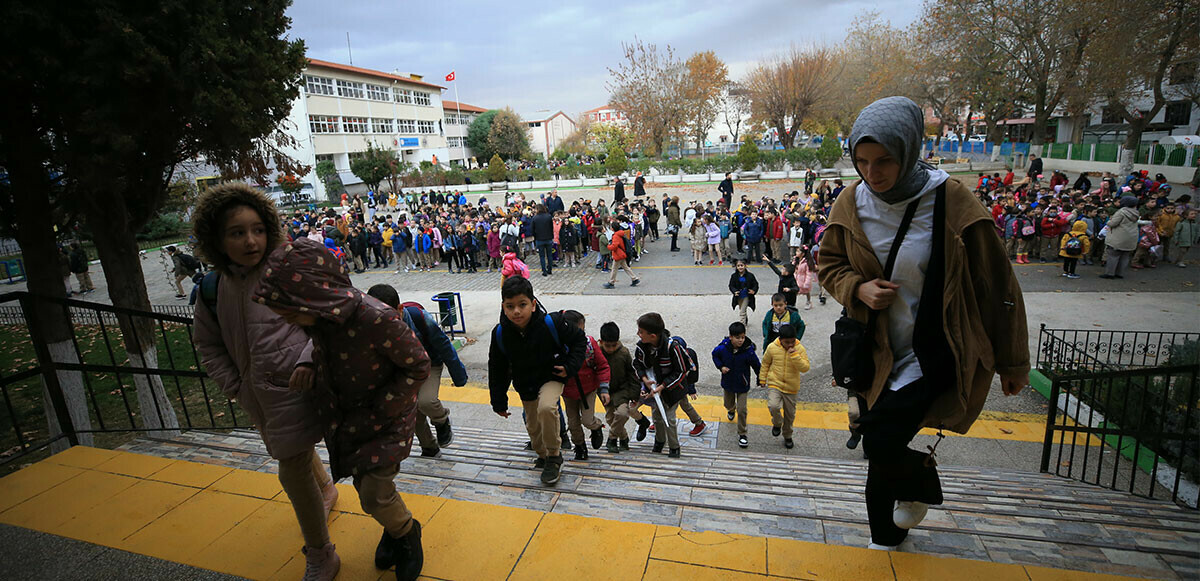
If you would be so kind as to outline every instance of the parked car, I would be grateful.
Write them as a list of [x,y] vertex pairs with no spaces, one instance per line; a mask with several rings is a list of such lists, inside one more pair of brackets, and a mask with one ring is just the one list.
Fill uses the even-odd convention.
[[315,190],[311,184],[305,183],[297,194],[289,195],[284,193],[281,186],[275,185],[266,189],[265,193],[274,201],[277,206],[294,206],[313,202],[315,198]]

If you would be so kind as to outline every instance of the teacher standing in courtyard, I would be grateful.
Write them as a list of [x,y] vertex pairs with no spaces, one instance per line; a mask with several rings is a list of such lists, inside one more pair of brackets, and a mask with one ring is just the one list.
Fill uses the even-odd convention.
[[[905,97],[889,97],[872,103],[859,114],[849,138],[850,155],[862,180],[841,194],[833,206],[819,256],[819,279],[851,318],[866,325],[861,342],[868,372],[856,390],[862,414],[857,423],[869,461],[865,495],[873,549],[895,550],[925,516],[928,506],[943,503],[940,481],[931,454],[908,448],[922,426],[966,433],[980,413],[997,372],[1004,395],[1015,395],[1027,386],[1030,367],[1022,293],[988,213],[962,184],[918,160],[924,129],[922,109]],[[835,343],[835,371],[839,353]]]

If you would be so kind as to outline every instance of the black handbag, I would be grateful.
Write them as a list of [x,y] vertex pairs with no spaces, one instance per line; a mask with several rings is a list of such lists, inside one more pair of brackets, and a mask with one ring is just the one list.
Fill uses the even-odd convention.
[[[834,384],[856,393],[864,393],[870,389],[875,375],[875,367],[873,355],[873,332],[879,312],[872,309],[865,324],[849,316],[844,307],[841,316],[835,323],[835,332],[830,336],[831,348],[830,354]],[[898,228],[887,258],[883,276],[884,281],[890,279],[899,249],[913,218],[920,198],[909,204]]]

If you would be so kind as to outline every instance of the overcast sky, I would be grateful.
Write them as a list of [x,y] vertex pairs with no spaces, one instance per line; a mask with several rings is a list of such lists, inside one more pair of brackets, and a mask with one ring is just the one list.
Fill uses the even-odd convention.
[[288,12],[293,21],[291,35],[305,40],[309,57],[348,64],[347,31],[354,65],[389,72],[424,74],[425,80],[448,86],[442,97],[454,101],[454,85],[443,80],[454,69],[460,101],[488,108],[509,106],[518,111],[561,110],[572,116],[607,102],[608,67],[616,67],[622,57],[621,43],[637,37],[648,43],[672,46],[681,61],[697,51],[712,50],[727,64],[735,80],[756,61],[787,49],[791,43],[838,43],[844,36],[843,29],[863,10],[874,9],[898,28],[908,25],[919,13],[920,0],[843,1],[837,0],[612,0],[588,3],[515,0],[500,2],[468,1],[357,0],[350,2],[297,0]]

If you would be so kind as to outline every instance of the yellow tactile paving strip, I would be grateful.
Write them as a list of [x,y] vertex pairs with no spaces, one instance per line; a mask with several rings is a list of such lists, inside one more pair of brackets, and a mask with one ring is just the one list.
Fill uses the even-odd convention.
[[[1042,443],[1044,438],[1046,417],[1042,415],[994,412],[984,411],[966,436],[946,431],[946,436]],[[847,431],[847,405],[834,403],[802,403],[797,405],[794,427]],[[444,379],[440,387],[440,400],[449,402],[490,405],[490,394],[486,388],[474,383],[459,388]],[[722,398],[714,396],[698,396],[693,405],[699,414],[707,421],[729,423]],[[749,399],[747,424],[765,426],[772,426],[766,399]],[[509,390],[509,407],[521,408],[521,402],[515,391]],[[1091,436],[1089,445],[1098,446],[1102,442],[1097,438]],[[936,430],[924,429],[923,434],[935,434]],[[1078,445],[1084,445],[1080,435]]]
[[[791,540],[681,530],[675,527],[630,523],[416,495],[403,494],[404,499],[424,528],[425,578],[468,581],[568,579],[590,571],[589,577],[620,579],[713,581],[779,579],[943,579],[956,578],[1037,580],[1106,578],[1072,571],[880,551]],[[89,447],[75,447],[0,479],[0,522],[253,579],[299,579],[303,573],[302,541],[292,511],[272,475]],[[382,529],[362,512],[351,486],[339,485],[341,494],[329,527],[343,563],[338,580],[391,579],[393,574],[373,568],[373,553]]]

